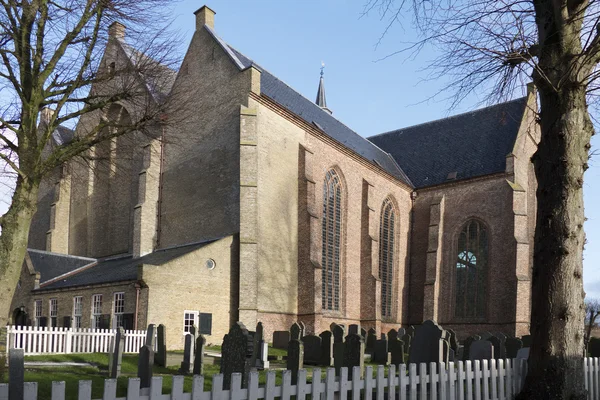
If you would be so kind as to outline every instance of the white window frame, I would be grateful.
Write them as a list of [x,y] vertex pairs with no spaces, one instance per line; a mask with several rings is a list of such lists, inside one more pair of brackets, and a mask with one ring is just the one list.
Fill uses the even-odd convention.
[[43,300],[41,299],[38,299],[34,300],[34,326],[39,327],[40,325],[40,320],[42,316],[43,308]]
[[103,301],[103,294],[95,294],[92,296],[91,307],[91,327],[95,329],[99,329],[99,327],[101,320]]
[[[58,299],[56,298],[52,298],[50,299],[49,300],[49,326],[52,327],[58,327]],[[53,318],[55,318],[57,322],[53,324]]]
[[194,324],[199,331],[199,311],[185,310],[184,309],[183,318],[183,325],[182,329],[183,335],[185,335],[189,333],[189,329],[190,325],[185,322],[192,321],[193,326]]
[[125,292],[115,292],[113,296],[113,329],[117,329],[119,327],[123,325],[123,316],[125,309]]
[[74,296],[73,299],[73,304],[72,327],[75,328],[81,328],[82,326],[83,301],[83,297],[81,296]]

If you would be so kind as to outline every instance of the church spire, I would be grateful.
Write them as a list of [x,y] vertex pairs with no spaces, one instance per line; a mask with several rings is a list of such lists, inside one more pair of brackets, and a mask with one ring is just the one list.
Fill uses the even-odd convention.
[[320,76],[320,80],[316,99],[315,103],[324,110],[332,114],[332,111],[327,107],[326,100],[324,82],[324,69],[325,65],[322,61]]

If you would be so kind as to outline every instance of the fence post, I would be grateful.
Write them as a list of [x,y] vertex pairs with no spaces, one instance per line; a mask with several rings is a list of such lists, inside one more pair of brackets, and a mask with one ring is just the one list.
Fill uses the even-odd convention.
[[68,328],[66,332],[65,348],[65,352],[66,354],[70,354],[71,352],[72,344],[73,328]]

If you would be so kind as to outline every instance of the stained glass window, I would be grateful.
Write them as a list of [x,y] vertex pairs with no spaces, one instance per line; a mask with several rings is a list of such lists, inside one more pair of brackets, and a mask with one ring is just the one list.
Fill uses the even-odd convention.
[[379,276],[381,280],[381,313],[382,317],[392,317],[393,272],[394,268],[395,233],[396,213],[393,203],[389,197],[383,203],[381,215],[380,226],[379,259]]
[[326,175],[323,188],[323,208],[322,231],[322,309],[336,311],[340,310],[340,269],[341,247],[342,215],[342,188],[339,176],[334,170],[329,170]]
[[465,224],[458,238],[457,254],[455,274],[455,290],[456,294],[455,305],[455,316],[463,318],[474,317],[485,317],[485,310],[486,304],[485,297],[487,278],[488,244],[488,235],[485,226],[480,222],[476,220],[471,220]]

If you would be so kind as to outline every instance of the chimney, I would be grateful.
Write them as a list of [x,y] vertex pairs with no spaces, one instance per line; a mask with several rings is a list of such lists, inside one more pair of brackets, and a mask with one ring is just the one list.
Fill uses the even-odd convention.
[[49,124],[51,119],[54,115],[55,111],[48,107],[46,107],[41,110],[40,115],[40,123],[47,125]]
[[196,30],[198,30],[205,25],[214,30],[214,18],[216,13],[206,5],[194,12],[196,16]]
[[124,40],[125,38],[126,29],[125,25],[124,25],[119,22],[115,21],[109,27],[109,38],[113,38],[119,40]]

